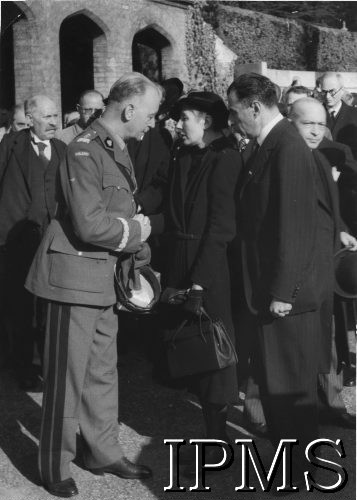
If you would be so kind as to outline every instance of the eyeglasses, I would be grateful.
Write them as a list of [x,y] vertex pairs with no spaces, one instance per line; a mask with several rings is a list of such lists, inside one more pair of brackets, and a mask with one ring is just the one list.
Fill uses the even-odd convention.
[[97,114],[95,113],[100,113],[104,110],[101,108],[83,108],[83,107],[79,105],[84,114],[88,115]]
[[321,90],[321,93],[326,96],[328,94],[330,94],[331,97],[334,97],[341,89],[342,91],[342,87],[338,88],[340,89],[333,90],[335,89],[327,90]]

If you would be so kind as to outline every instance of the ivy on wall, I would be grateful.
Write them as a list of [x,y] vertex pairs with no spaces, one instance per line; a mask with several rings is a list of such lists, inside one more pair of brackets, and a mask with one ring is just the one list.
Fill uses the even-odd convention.
[[186,38],[186,49],[187,65],[191,89],[201,90],[214,91],[216,78],[215,61],[215,35],[214,31],[210,25],[205,23],[202,16],[201,6],[201,2],[196,1],[188,8]]
[[319,71],[357,71],[357,33],[353,32],[339,30],[325,29],[319,29],[319,40],[318,49],[316,55],[316,66]]
[[225,75],[217,74],[215,62],[215,35],[217,34],[223,41],[237,56],[236,64],[254,63],[263,61],[267,62],[268,67],[274,69],[322,71],[357,71],[357,33],[320,27],[307,23],[301,23],[235,7],[224,6],[218,1],[195,0],[188,9],[186,39],[187,64],[191,88],[215,91],[224,97],[225,91],[231,82],[234,68]]

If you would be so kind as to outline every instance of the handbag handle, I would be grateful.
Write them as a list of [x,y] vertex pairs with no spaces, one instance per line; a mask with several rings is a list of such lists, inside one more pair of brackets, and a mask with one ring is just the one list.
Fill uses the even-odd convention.
[[[199,323],[199,329],[200,335],[205,343],[207,343],[207,342],[204,335],[202,331],[202,316],[209,320],[212,325],[213,322],[211,318],[203,307],[204,306],[201,306],[200,311],[200,313],[198,317]],[[183,329],[186,325],[187,324],[189,319],[187,317],[179,326],[175,332],[171,340],[171,344],[175,349],[175,345],[174,343],[177,336]]]

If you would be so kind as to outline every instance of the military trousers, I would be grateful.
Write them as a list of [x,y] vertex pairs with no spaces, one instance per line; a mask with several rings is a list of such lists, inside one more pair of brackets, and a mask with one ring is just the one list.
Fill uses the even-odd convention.
[[78,426],[84,443],[83,450],[84,465],[89,468],[101,467],[112,463],[122,456],[122,450],[118,441],[118,394],[117,349],[116,341],[118,328],[118,319],[112,306],[104,308],[50,302],[48,309],[44,358],[44,388],[41,429],[39,448],[39,469],[42,481],[46,484],[65,480],[70,477],[70,463],[76,455],[76,443]]

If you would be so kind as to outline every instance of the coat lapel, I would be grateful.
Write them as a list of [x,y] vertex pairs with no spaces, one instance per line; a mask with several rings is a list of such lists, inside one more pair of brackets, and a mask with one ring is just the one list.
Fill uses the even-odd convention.
[[331,131],[334,131],[334,129],[341,129],[346,121],[348,108],[346,104],[342,101],[342,105],[335,119],[333,121],[330,115],[329,116],[329,121],[331,125]]
[[30,193],[30,187],[31,183],[30,174],[31,170],[30,166],[30,162],[33,157],[32,153],[35,154],[35,153],[31,145],[30,131],[27,131],[23,133],[19,133],[12,146],[12,150],[22,172],[29,191]]
[[245,172],[242,183],[240,194],[240,198],[242,198],[244,191],[246,187],[257,174],[259,172],[264,168],[270,155],[272,150],[275,148],[277,140],[280,136],[281,132],[286,126],[289,123],[287,119],[283,119],[276,124],[265,139],[262,145],[258,149],[248,160],[247,164],[244,168]]

